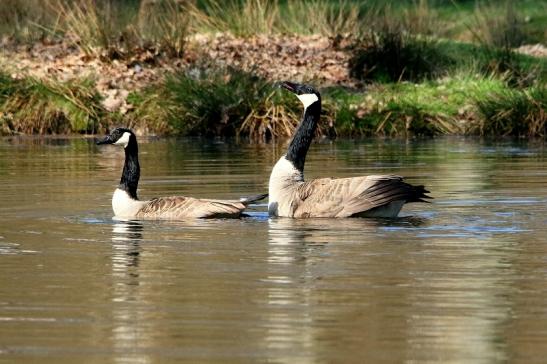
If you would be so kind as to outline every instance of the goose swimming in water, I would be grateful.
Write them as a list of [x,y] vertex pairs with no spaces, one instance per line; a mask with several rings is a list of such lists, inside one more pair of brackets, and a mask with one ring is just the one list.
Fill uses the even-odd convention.
[[298,218],[325,217],[396,217],[405,203],[412,202],[424,202],[428,192],[423,186],[414,186],[404,182],[402,177],[394,175],[374,175],[344,178],[322,178],[305,181],[303,173],[306,155],[315,133],[321,110],[321,98],[320,93],[310,86],[288,82],[283,82],[281,86],[295,94],[304,105],[304,114],[285,155],[281,157],[272,170],[269,182],[269,201],[268,210],[270,215],[275,216]]
[[171,219],[200,218],[239,217],[243,211],[249,204],[265,198],[267,194],[235,200],[223,200],[203,199],[179,196],[164,197],[143,201],[139,200],[137,196],[137,189],[140,176],[140,168],[138,158],[138,148],[136,136],[130,129],[122,128],[116,128],[96,145],[111,144],[122,146],[125,150],[125,162],[119,186],[115,191],[112,200],[112,205],[115,216],[123,218],[150,219]]

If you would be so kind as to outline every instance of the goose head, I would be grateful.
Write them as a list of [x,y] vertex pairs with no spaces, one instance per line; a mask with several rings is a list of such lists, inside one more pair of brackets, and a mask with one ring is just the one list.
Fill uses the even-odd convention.
[[281,83],[281,87],[295,94],[303,104],[305,109],[316,102],[321,101],[320,93],[311,86],[305,84],[301,84],[295,83],[289,81],[285,81]]
[[119,145],[125,148],[130,144],[136,144],[136,137],[134,133],[130,129],[124,128],[115,128],[103,139],[97,142],[97,145],[108,144]]
[[140,177],[140,167],[138,159],[138,148],[136,136],[130,129],[124,128],[115,128],[101,140],[96,143],[98,145],[109,144],[123,146],[125,153],[125,160],[120,183],[114,194],[113,201],[112,200],[114,212],[117,216],[121,216],[126,213],[125,209],[129,206],[134,206],[131,201],[138,200],[137,193],[138,182]]

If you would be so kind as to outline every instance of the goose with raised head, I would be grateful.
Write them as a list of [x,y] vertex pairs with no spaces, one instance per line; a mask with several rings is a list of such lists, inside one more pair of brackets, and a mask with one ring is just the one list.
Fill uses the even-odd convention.
[[428,191],[422,186],[414,186],[403,181],[402,177],[394,175],[374,175],[344,178],[321,178],[304,181],[304,170],[305,158],[315,133],[321,112],[321,94],[311,86],[289,82],[283,82],[281,86],[296,95],[304,106],[303,118],[296,131],[288,147],[287,153],[281,157],[275,165],[271,173],[269,183],[269,201],[268,210],[270,215],[275,216],[298,218],[321,217],[396,217],[405,203],[412,202],[426,202]]
[[137,198],[137,189],[140,176],[140,167],[138,157],[138,147],[136,135],[128,128],[116,128],[103,139],[97,142],[98,145],[107,144],[122,146],[125,151],[125,161],[119,186],[115,190],[112,200],[112,207],[116,217],[142,219],[168,219],[175,220],[189,218],[215,218],[223,217],[238,218],[249,204],[265,198],[267,194],[233,200],[226,200],[206,199],[178,196],[163,197],[142,201]]

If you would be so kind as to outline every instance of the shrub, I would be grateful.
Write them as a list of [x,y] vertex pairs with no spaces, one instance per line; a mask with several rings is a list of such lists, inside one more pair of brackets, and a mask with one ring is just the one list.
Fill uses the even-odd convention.
[[353,77],[363,80],[373,80],[383,82],[394,82],[403,80],[418,81],[435,77],[444,73],[454,60],[446,55],[440,46],[438,41],[405,33],[399,30],[386,29],[379,33],[369,33],[365,38],[360,40],[354,45],[353,54],[349,61],[350,73]]

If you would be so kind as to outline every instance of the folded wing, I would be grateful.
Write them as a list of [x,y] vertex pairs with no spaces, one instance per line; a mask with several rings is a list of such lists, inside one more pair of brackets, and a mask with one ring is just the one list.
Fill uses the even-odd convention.
[[426,191],[423,186],[413,186],[404,182],[402,177],[393,175],[382,175],[380,176],[370,176],[334,179],[330,178],[323,178],[304,182],[297,187],[296,194],[291,207],[293,211],[294,217],[346,217],[362,215],[380,208],[385,208],[394,202],[401,206],[407,202],[417,202],[429,197],[425,195]]
[[240,215],[247,205],[246,203],[238,201],[201,199],[189,197],[177,196],[166,197],[151,199],[138,213],[136,217],[152,219],[173,219],[196,218],[229,217],[236,217]]

